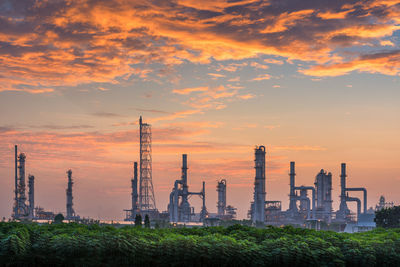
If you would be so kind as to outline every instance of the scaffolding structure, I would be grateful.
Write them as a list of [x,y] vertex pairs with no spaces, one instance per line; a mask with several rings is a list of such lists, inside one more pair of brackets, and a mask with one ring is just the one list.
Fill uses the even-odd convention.
[[187,155],[182,153],[182,172],[181,179],[175,181],[174,186],[170,195],[170,201],[168,207],[170,222],[174,223],[181,222],[192,222],[195,216],[194,207],[191,206],[188,200],[191,195],[198,195],[202,200],[202,206],[201,210],[199,214],[199,221],[203,222],[208,215],[205,202],[205,183],[203,180],[202,186],[202,190],[199,192],[191,192],[189,191],[187,171],[188,170],[187,163]]
[[69,169],[66,173],[67,173],[68,177],[68,185],[66,191],[66,218],[64,219],[71,220],[79,220],[80,218],[80,217],[76,215],[74,210],[73,207],[73,193],[72,189],[73,183],[72,174],[72,170]]
[[139,120],[140,130],[140,167],[139,196],[139,208],[142,213],[151,212],[156,211],[156,206],[155,197],[152,179],[152,140],[151,125],[143,122],[141,116]]
[[12,217],[16,220],[29,219],[30,212],[29,207],[26,202],[26,194],[25,173],[25,161],[26,157],[24,153],[20,153],[18,156],[18,149],[16,144],[15,146],[15,195],[13,211]]

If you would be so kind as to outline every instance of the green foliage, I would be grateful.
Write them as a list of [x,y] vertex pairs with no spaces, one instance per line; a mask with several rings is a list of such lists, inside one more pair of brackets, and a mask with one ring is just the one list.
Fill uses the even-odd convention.
[[60,213],[58,214],[54,217],[54,223],[62,223],[64,219],[64,216]]
[[137,227],[141,227],[142,225],[142,218],[140,214],[136,214],[135,219],[135,226]]
[[237,225],[225,227],[185,228],[167,228],[151,229],[126,226],[119,228],[109,226],[74,224],[46,224],[40,225],[32,223],[0,222],[0,261],[3,266],[250,266],[390,266],[400,266],[400,229],[387,229],[379,228],[370,232],[351,234],[326,231],[317,231],[291,227],[278,228],[274,227],[259,228]]
[[400,226],[400,206],[393,206],[395,207],[380,209],[382,210],[377,211],[375,215],[375,220],[376,224],[378,227],[389,228],[399,228]]
[[150,228],[150,220],[148,215],[146,213],[144,223],[145,228]]

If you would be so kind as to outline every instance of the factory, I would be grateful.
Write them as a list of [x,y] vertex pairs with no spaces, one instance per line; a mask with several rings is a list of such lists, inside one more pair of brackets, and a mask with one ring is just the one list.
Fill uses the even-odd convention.
[[[346,186],[347,175],[345,162],[341,164],[340,185],[341,190],[339,211],[333,212],[332,201],[332,174],[322,169],[316,174],[314,185],[306,186],[304,185],[296,186],[296,179],[295,162],[290,162],[289,173],[289,207],[286,211],[282,211],[281,205],[281,201],[266,201],[265,179],[265,156],[266,150],[264,146],[260,146],[255,148],[255,167],[254,196],[250,206],[249,216],[254,225],[261,224],[276,225],[295,225],[300,227],[304,227],[320,229],[321,225],[329,225],[334,224],[338,226],[340,230],[344,230],[345,225],[359,222],[362,219],[373,223],[373,212],[367,212],[367,192],[366,188],[360,187],[355,188]],[[357,202],[357,212],[355,215],[348,209],[347,202]],[[362,200],[356,197],[349,196],[349,192],[362,192],[363,196]],[[388,205],[383,197],[380,204],[382,206]],[[311,193],[311,198],[308,194]]]
[[[55,216],[54,212],[44,210],[41,206],[35,206],[35,199],[34,189],[35,177],[29,173],[28,178],[28,202],[26,198],[25,167],[26,156],[23,152],[18,154],[18,146],[15,144],[15,190],[14,188],[15,195],[13,207],[12,218],[15,220],[23,221],[30,220],[53,220]],[[65,219],[71,221],[80,221],[80,216],[76,215],[73,206],[73,194],[72,187],[73,183],[72,176],[72,171],[68,169],[67,173],[68,183],[66,191],[66,208]]]
[[[333,211],[332,180],[336,178],[329,172],[323,169],[316,173],[314,183],[310,185],[300,185],[296,183],[296,170],[294,161],[290,162],[288,170],[289,181],[288,210],[282,210],[282,200],[267,200],[266,146],[256,146],[254,153],[254,166],[255,172],[253,194],[248,215],[251,224],[255,226],[274,225],[274,226],[291,225],[302,227],[318,229],[325,229],[331,225],[336,225],[335,231],[345,231],[352,225],[351,232],[355,229],[369,229],[373,227],[374,209],[367,210],[367,189],[363,187],[348,187],[346,183],[348,177],[346,169],[346,163],[341,163],[339,207],[337,211]],[[227,205],[227,195],[228,179],[222,178],[216,181],[217,200],[215,213],[209,212],[206,206],[206,193],[205,180],[198,186],[202,188],[197,191],[189,191],[188,162],[188,154],[182,154],[181,175],[179,179],[170,179],[173,181],[168,203],[165,211],[160,212],[156,206],[152,175],[152,136],[151,125],[146,123],[139,117],[139,162],[133,162],[133,176],[130,183],[131,191],[131,207],[125,210],[125,221],[132,223],[138,214],[143,218],[147,215],[153,221],[163,221],[174,225],[195,223],[209,225],[217,225],[223,221],[232,221],[236,219],[236,208],[231,205]],[[25,168],[26,155],[22,153],[18,154],[18,149],[15,144],[15,196],[12,215],[13,220],[54,220],[55,213],[45,210],[39,206],[35,206],[35,196],[34,192],[35,176],[28,174],[28,199],[26,195]],[[66,207],[65,220],[78,222],[82,220],[80,216],[75,213],[73,199],[73,182],[72,169],[67,170]],[[191,196],[200,197],[202,205],[197,212],[190,202]],[[382,196],[375,210],[393,206],[393,202],[386,202],[385,198]],[[355,202],[358,210],[354,214],[348,207],[348,202]],[[353,191],[362,193],[362,198],[355,197]]]

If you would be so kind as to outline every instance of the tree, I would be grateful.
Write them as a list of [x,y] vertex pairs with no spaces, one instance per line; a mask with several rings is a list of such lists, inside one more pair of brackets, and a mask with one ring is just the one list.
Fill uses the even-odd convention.
[[54,223],[62,223],[64,219],[64,216],[60,213],[58,214],[54,217]]
[[140,214],[136,214],[135,221],[135,226],[140,227],[142,226],[142,218]]
[[148,214],[146,214],[145,217],[144,224],[145,228],[150,228],[150,220]]
[[375,213],[375,220],[377,227],[390,228],[399,228],[400,226],[400,206],[395,206],[391,208],[385,208],[380,210]]

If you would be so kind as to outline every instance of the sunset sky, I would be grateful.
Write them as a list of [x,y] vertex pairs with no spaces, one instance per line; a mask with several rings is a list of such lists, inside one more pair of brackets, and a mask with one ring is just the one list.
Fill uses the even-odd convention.
[[[254,147],[263,144],[267,147],[267,200],[282,200],[284,210],[288,207],[289,161],[296,161],[296,185],[313,185],[316,174],[322,169],[332,172],[334,209],[338,209],[340,162],[348,163],[348,186],[368,188],[368,207],[375,206],[381,194],[400,205],[400,0],[344,1],[318,0],[223,1],[215,0],[150,0],[0,0],[0,217],[10,217],[12,211],[14,182],[14,143],[27,155],[26,172],[35,175],[35,203],[47,210],[65,212],[67,169],[72,168],[74,180],[74,207],[79,216],[118,220],[124,217],[123,209],[130,208],[130,180],[133,174],[133,161],[139,160],[138,119],[141,114],[145,122],[152,124],[153,136],[153,181],[157,206],[160,211],[166,210],[173,182],[180,177],[181,153],[188,154],[189,191],[200,191],[202,180],[206,181],[206,204],[209,212],[216,212],[217,180],[226,178],[228,203],[238,208],[238,218],[245,218],[253,196],[254,168]],[[200,200],[193,196],[190,201],[200,212]]]

